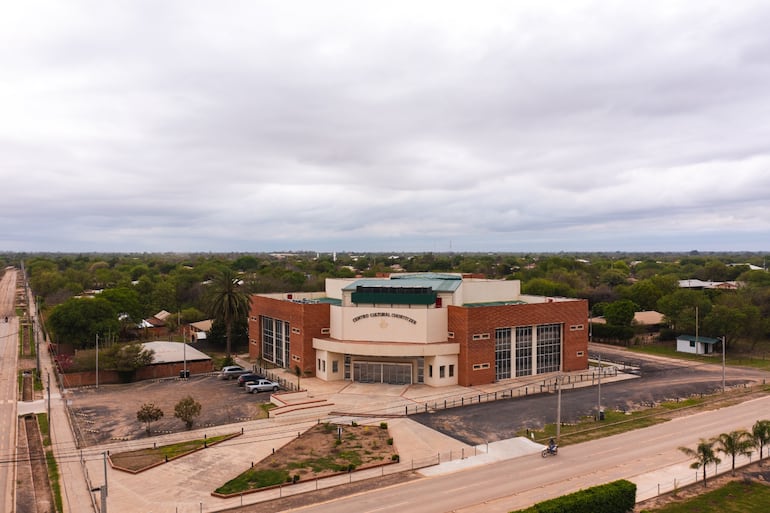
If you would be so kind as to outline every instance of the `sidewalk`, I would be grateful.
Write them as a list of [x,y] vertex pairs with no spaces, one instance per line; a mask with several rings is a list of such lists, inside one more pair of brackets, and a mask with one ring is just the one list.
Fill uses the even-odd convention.
[[[36,328],[35,332],[38,342],[41,377],[46,387],[50,383],[50,390],[46,389],[44,395],[45,399],[29,403],[17,402],[19,416],[25,413],[42,413],[47,411],[50,395],[50,411],[49,424],[51,432],[51,442],[61,478],[61,491],[64,513],[82,513],[88,511],[96,511],[93,506],[91,493],[88,488],[86,477],[78,455],[78,451],[66,411],[65,402],[58,385],[53,368],[53,363],[40,335],[40,331]],[[30,314],[37,320],[37,314],[34,301],[29,301]],[[35,325],[40,326],[37,321]]]

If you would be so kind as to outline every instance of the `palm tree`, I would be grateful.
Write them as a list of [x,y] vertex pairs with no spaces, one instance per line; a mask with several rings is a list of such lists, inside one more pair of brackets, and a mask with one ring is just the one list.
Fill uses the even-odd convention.
[[723,433],[718,436],[716,440],[718,451],[731,456],[732,462],[732,475],[735,476],[735,460],[737,455],[742,455],[749,456],[752,452],[754,445],[752,435],[745,430],[737,430],[727,433]]
[[226,357],[229,362],[231,355],[231,340],[232,326],[236,320],[242,319],[248,316],[250,305],[250,299],[248,294],[239,289],[240,281],[235,272],[226,268],[212,280],[208,293],[207,302],[209,313],[214,319],[220,321],[225,325],[226,333]]
[[759,457],[760,463],[763,458],[763,450],[764,446],[770,443],[770,420],[759,420],[753,425],[751,433],[755,447],[758,447],[760,453]]
[[704,487],[707,487],[706,476],[706,469],[707,465],[712,463],[719,464],[722,460],[717,457],[713,447],[715,442],[714,440],[701,439],[695,450],[685,447],[680,447],[679,449],[688,456],[697,460],[690,465],[690,468],[696,469],[703,468],[703,479]]

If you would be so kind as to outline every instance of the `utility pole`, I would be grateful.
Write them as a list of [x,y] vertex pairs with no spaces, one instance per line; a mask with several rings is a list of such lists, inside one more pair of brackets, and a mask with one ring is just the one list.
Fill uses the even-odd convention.
[[96,342],[95,346],[96,356],[96,388],[98,391],[99,383],[99,336],[97,332],[96,337]]
[[561,373],[557,376],[557,380],[556,382],[558,390],[557,399],[557,408],[556,431],[556,442],[558,446],[560,438],[561,416],[561,401],[562,377]]
[[722,339],[722,390],[723,394],[726,390],[725,375],[725,354],[726,336],[723,336]]
[[50,433],[51,417],[51,403],[50,376],[50,372],[47,372],[47,411],[49,427],[49,431]]
[[601,388],[602,366],[601,356],[602,355],[598,354],[598,368],[599,366],[598,373],[598,396],[597,417],[599,420],[603,420],[602,410],[601,403]]

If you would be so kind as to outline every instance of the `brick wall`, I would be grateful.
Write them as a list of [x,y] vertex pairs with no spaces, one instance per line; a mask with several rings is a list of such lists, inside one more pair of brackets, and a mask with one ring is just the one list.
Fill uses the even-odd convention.
[[[312,346],[312,339],[329,336],[321,333],[322,328],[329,328],[330,305],[326,303],[298,303],[255,295],[251,299],[251,306],[249,324],[249,355],[251,359],[259,359],[261,350],[261,328],[260,316],[265,316],[289,322],[291,331],[290,336],[290,361],[288,365],[292,372],[298,365],[305,376],[315,376],[315,351]],[[300,329],[299,335],[293,330]],[[300,357],[298,362],[295,357]]]
[[[136,371],[133,381],[174,377],[178,377],[180,372],[184,369],[184,362],[172,362],[174,363],[157,364],[144,367]],[[96,384],[96,371],[83,371],[85,372],[64,373],[62,376],[65,388],[92,385]],[[187,361],[187,369],[192,375],[208,373],[213,371],[213,363],[210,359],[203,361]],[[117,371],[111,370],[99,370],[99,384],[114,384],[121,383],[121,379]]]
[[[587,322],[588,313],[587,300],[574,300],[548,303],[478,307],[469,308],[449,306],[449,316],[448,331],[454,333],[454,341],[460,344],[458,383],[463,386],[493,383],[495,379],[495,329],[498,328],[559,323],[563,325],[563,353],[562,366],[564,371],[582,370],[587,368],[588,327]],[[473,366],[490,364],[488,368],[474,370]],[[570,326],[582,326],[583,330],[571,330]],[[488,337],[473,341],[473,335]]]

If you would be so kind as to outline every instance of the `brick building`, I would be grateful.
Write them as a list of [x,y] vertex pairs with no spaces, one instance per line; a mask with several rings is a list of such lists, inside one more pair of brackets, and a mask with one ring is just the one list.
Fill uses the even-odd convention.
[[519,281],[490,280],[453,274],[418,273],[414,274],[395,274],[384,278],[328,279],[325,292],[252,295],[249,321],[250,357],[322,379],[401,384],[422,383],[433,386],[486,384],[517,377],[587,369],[587,329],[588,309],[586,300],[521,295]]

